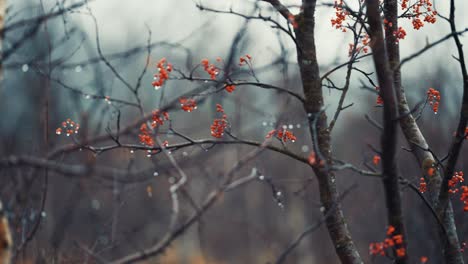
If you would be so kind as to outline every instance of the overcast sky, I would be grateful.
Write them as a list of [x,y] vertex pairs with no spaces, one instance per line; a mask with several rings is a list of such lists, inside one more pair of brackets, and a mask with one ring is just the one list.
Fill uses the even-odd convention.
[[[111,46],[115,45],[116,41],[128,43],[128,38],[144,43],[146,36],[145,24],[149,25],[153,31],[155,39],[176,41],[196,30],[200,31],[200,37],[206,40],[208,49],[199,53],[216,52],[225,47],[230,38],[240,26],[242,19],[228,15],[212,14],[208,12],[202,12],[195,7],[196,3],[201,3],[205,6],[225,10],[231,9],[242,12],[251,7],[252,0],[179,0],[175,1],[161,0],[150,1],[146,0],[120,1],[110,0],[95,0],[91,5],[99,21],[101,33],[106,36],[107,44]],[[343,37],[349,42],[352,34],[344,34],[332,28],[330,22],[334,9],[323,7],[317,9],[317,46],[320,51],[319,56],[320,62],[326,64],[335,58],[343,44]],[[413,30],[409,21],[402,21],[401,25],[405,28],[408,34],[406,39],[401,42],[402,55],[408,54],[417,48],[424,46],[428,37],[429,41],[435,40],[448,32],[448,23],[440,19],[435,25],[428,25],[419,31]],[[264,22],[255,22],[250,28],[257,37],[255,46],[257,50],[246,51],[260,59],[262,55],[266,56],[265,48],[279,48],[272,44],[272,38],[276,38],[275,32]],[[462,10],[468,10],[468,1],[457,0],[457,23],[459,29],[468,28],[468,19]],[[438,48],[434,49],[434,53],[430,57],[433,61],[435,52],[445,57],[448,49],[453,53],[453,46],[451,42]],[[448,16],[448,1],[435,0],[435,6],[441,14]],[[282,0],[285,5],[295,5],[300,4],[301,0]],[[208,21],[216,22],[208,26],[215,31],[199,30]],[[264,3],[262,14],[273,14],[268,4]],[[339,55],[346,57],[348,47],[344,46]],[[209,35],[205,32],[213,32],[217,34]],[[199,54],[203,57],[210,54]],[[330,1],[323,1],[319,3],[332,2]],[[293,48],[292,41],[289,46]],[[85,23],[87,19],[83,19]]]

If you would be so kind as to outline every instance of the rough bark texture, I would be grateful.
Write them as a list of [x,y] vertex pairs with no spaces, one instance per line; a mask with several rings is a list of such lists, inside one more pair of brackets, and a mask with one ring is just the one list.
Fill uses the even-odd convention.
[[[468,73],[462,45],[458,35],[454,33],[453,37],[457,48],[460,67],[463,80],[463,97],[460,112],[460,117],[455,137],[454,138],[449,150],[448,160],[445,169],[445,174],[441,186],[440,185],[439,200],[437,210],[439,217],[444,219],[449,218],[453,218],[453,211],[450,204],[448,189],[448,181],[453,176],[465,136],[465,131],[468,121]],[[448,257],[449,263],[463,263],[463,259],[461,253],[455,250],[460,248],[454,248],[446,250],[445,255]],[[451,5],[449,21],[451,30],[452,33],[456,32],[455,17],[455,4],[454,0],[450,0]],[[449,237],[456,236],[456,229],[455,233]]]
[[314,148],[318,155],[326,164],[320,167],[314,167],[314,171],[318,179],[319,184],[320,198],[324,208],[324,215],[328,215],[326,222],[329,234],[334,245],[336,252],[342,263],[363,263],[363,262],[350,235],[338,198],[338,192],[336,186],[336,181],[334,173],[328,169],[332,164],[330,142],[330,135],[327,123],[327,117],[322,108],[324,104],[316,52],[314,33],[315,21],[314,17],[316,2],[315,0],[303,0],[303,10],[296,18],[298,26],[295,30],[298,47],[297,48],[298,58],[305,97],[305,102],[304,107],[309,116],[309,122],[311,134],[314,142]]
[[[429,147],[414,118],[409,107],[404,90],[402,86],[400,65],[400,57],[399,46],[393,33],[398,29],[398,0],[385,0],[384,13],[386,20],[392,23],[392,27],[386,27],[386,44],[390,66],[393,71],[394,86],[397,92],[398,102],[398,110],[400,118],[400,126],[406,139],[412,150],[412,152],[420,164],[423,174],[427,176],[428,180],[428,186],[429,194],[433,207],[437,207],[438,193],[442,178],[438,170],[431,176],[427,175],[428,169],[435,166],[436,161],[432,154],[428,151]],[[444,246],[444,258],[447,263],[463,263],[463,258],[461,254],[457,232],[451,203],[449,203],[447,209],[447,213],[443,219],[441,218],[447,233],[439,231],[439,235]],[[448,240],[449,244],[444,242]]]
[[[395,234],[401,234],[406,239],[399,182],[399,178],[396,160],[397,142],[397,123],[398,111],[397,96],[398,92],[394,85],[393,73],[390,68],[389,59],[399,59],[394,57],[389,58],[384,40],[378,0],[367,0],[367,15],[370,28],[371,46],[373,54],[373,58],[380,87],[380,91],[384,102],[383,117],[383,131],[381,139],[382,155],[382,162],[383,182],[386,200],[388,223],[396,228]],[[408,263],[407,257],[406,242],[401,246],[405,248],[406,254],[397,258],[395,263]],[[392,41],[395,43],[395,39],[387,38],[387,44]],[[392,44],[390,53],[393,53],[395,49]],[[389,4],[397,5],[396,1]],[[386,1],[386,6],[388,6],[390,1]]]
[[[449,179],[453,176],[460,152],[462,146],[464,141],[465,135],[465,129],[467,125],[468,121],[468,71],[466,66],[462,44],[457,34],[453,35],[457,49],[459,57],[458,59],[460,66],[463,79],[463,94],[462,105],[460,111],[460,117],[459,122],[456,133],[449,151],[448,161],[447,162],[445,174],[441,188],[439,200],[441,206],[445,207],[448,201],[448,187],[447,183]],[[454,19],[455,7],[454,0],[451,0],[450,23],[452,33],[456,31],[456,27]]]
[[[428,149],[428,145],[425,139],[416,123],[413,116],[410,114],[400,119],[400,125],[404,135],[411,147],[413,155],[417,158],[421,166],[422,173],[425,174],[428,179],[428,193],[433,207],[436,208],[438,201],[438,195],[441,184],[442,176],[440,170],[435,171],[433,175],[431,176],[427,174],[429,168],[433,167],[436,162],[432,154],[428,151],[422,149]],[[458,237],[457,230],[455,223],[453,209],[450,200],[447,205],[445,216],[438,215],[444,225],[446,232],[439,231],[440,240],[444,246],[444,258],[446,263],[464,263],[462,254],[460,250],[460,245]],[[403,91],[402,92],[399,99],[400,116],[404,113],[408,113],[410,110]]]

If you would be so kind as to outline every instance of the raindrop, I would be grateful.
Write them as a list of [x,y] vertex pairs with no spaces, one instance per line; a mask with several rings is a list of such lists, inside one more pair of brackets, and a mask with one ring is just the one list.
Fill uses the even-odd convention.
[[86,94],[85,97],[85,99],[90,99],[92,97],[88,94]]
[[263,121],[262,124],[263,126],[267,126],[267,122],[265,121]]
[[34,211],[31,212],[29,217],[30,221],[33,221],[35,219],[36,215]]
[[99,210],[100,208],[100,203],[97,199],[93,199],[91,202],[91,207],[96,210]]
[[282,194],[281,190],[280,192],[279,190],[276,194],[277,196],[281,196]]
[[100,243],[104,245],[107,245],[109,242],[109,238],[108,240],[107,236],[101,236],[99,239]]
[[160,174],[159,173],[155,171],[153,174],[154,177],[156,177]]
[[45,218],[47,215],[45,211],[42,211],[41,213],[41,217]]
[[184,151],[182,154],[184,156],[188,156],[188,153]]
[[134,152],[133,148],[132,150],[131,148],[130,153],[133,154]]
[[291,123],[288,127],[289,129],[293,129],[294,127]]
[[260,175],[259,178],[259,180],[264,180],[265,178],[265,176],[264,175]]
[[27,72],[29,70],[29,66],[27,64],[23,64],[22,66],[22,70],[23,72]]
[[301,128],[301,124],[297,124],[296,126],[297,128]]
[[79,65],[75,67],[75,72],[80,73],[82,71],[82,67]]
[[309,146],[305,145],[304,144],[301,148],[301,151],[305,153],[308,152],[309,152]]

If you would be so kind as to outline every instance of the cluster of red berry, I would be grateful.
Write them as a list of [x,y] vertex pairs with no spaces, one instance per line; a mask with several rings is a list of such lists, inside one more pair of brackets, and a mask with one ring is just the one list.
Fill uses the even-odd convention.
[[214,80],[215,80],[217,75],[219,74],[219,70],[214,64],[210,64],[208,59],[202,59],[201,64],[204,68],[205,71],[209,74],[211,79]]
[[[414,29],[418,30],[424,26],[424,22],[430,23],[433,24],[437,21],[436,17],[437,13],[437,11],[433,10],[432,6],[433,6],[432,2],[429,0],[418,0],[410,7],[412,8],[412,12],[407,14],[408,19],[409,18],[413,17],[412,23]],[[402,9],[404,10],[408,9],[408,4],[409,0],[403,0],[401,6]],[[423,22],[419,17],[423,15],[424,15],[424,17]]]
[[139,139],[140,143],[147,146],[152,147],[154,146],[154,140],[146,123],[144,123],[140,126],[140,130]]
[[293,28],[298,28],[299,25],[298,24],[296,20],[294,15],[292,14],[291,13],[288,17],[289,24],[290,22]]
[[448,182],[448,187],[450,188],[448,192],[452,194],[455,194],[461,191],[460,200],[461,201],[463,202],[464,206],[463,210],[466,212],[468,211],[468,186],[462,185],[464,186],[456,186],[464,182],[464,175],[462,171],[458,171],[460,172],[455,172],[451,179]]
[[376,98],[376,103],[378,106],[382,106],[384,103],[383,99],[380,94],[380,88],[381,87],[377,86],[375,88],[378,93],[377,100]]
[[346,19],[347,16],[351,14],[343,8],[343,0],[339,0],[339,2],[337,1],[334,2],[335,14],[336,18],[332,18],[331,21],[332,27],[335,27],[336,29],[340,29],[344,32],[346,32],[346,28],[343,27],[343,23]]
[[382,158],[378,155],[374,155],[373,158],[373,162],[376,166],[377,165],[380,163],[381,159]]
[[406,36],[406,31],[401,27],[400,27],[395,31],[394,30],[393,34],[396,38],[398,42],[400,39],[404,39]]
[[437,90],[433,88],[429,88],[429,89],[427,92],[428,100],[430,105],[431,105],[434,112],[436,114],[438,113],[439,105],[439,103],[441,99],[440,92]]
[[173,68],[172,64],[168,63],[167,62],[166,58],[162,58],[157,64],[158,74],[157,72],[154,76],[154,81],[152,82],[152,86],[156,89],[158,89],[162,87],[165,82],[169,77],[169,73],[172,72]]
[[180,97],[179,100],[182,110],[186,112],[191,112],[196,109],[197,109],[197,104],[195,100],[193,99],[188,99],[184,97]]
[[[356,52],[357,54],[361,52],[363,52],[367,54],[369,50],[370,38],[371,37],[367,34],[364,34],[366,35],[360,37],[361,39],[361,45],[358,44],[356,48]],[[350,57],[352,56],[352,52],[354,48],[354,44],[350,43],[352,44],[349,44],[348,57]]]
[[236,86],[232,84],[226,84],[225,86],[225,90],[229,93],[231,93],[235,90]]
[[58,135],[62,135],[60,134],[65,133],[67,137],[73,134],[77,134],[79,130],[80,127],[78,123],[76,123],[69,118],[66,121],[62,122],[62,126],[56,129],[56,134]]
[[213,123],[210,127],[211,131],[211,134],[213,137],[220,138],[224,135],[224,132],[228,125],[227,116],[224,111],[223,107],[219,104],[216,104],[216,111],[220,113],[222,113],[222,117],[217,119],[214,119]]
[[246,56],[241,56],[239,59],[239,66],[248,65],[251,61],[252,57],[248,54],[244,55]]
[[169,120],[169,116],[168,112],[164,111],[156,110],[152,112],[152,121],[151,126],[154,128],[158,126],[159,125],[163,125],[165,120],[166,121]]
[[419,190],[421,193],[425,193],[427,190],[427,184],[424,178],[425,177],[421,177],[420,179]]
[[285,129],[274,129],[267,133],[266,137],[267,139],[272,137],[275,136],[281,141],[283,142],[287,142],[289,139],[291,142],[295,142],[297,139],[296,137],[292,132]]
[[309,155],[308,158],[308,163],[313,166],[324,167],[325,163],[325,161],[324,160],[320,160],[316,153],[312,151]]
[[383,256],[387,255],[387,254],[386,250],[390,248],[394,248],[397,256],[398,257],[400,258],[405,256],[406,252],[404,247],[398,247],[403,245],[403,235],[399,234],[394,234],[395,232],[395,227],[391,226],[389,226],[386,233],[387,237],[383,242],[376,242],[370,243],[369,247],[369,251],[371,255],[378,255]]

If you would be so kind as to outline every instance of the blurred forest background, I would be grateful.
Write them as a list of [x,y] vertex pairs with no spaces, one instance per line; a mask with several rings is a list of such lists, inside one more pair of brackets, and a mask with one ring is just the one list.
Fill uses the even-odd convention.
[[[233,50],[236,65],[240,56],[252,55],[253,70],[260,81],[302,94],[294,43],[270,23],[252,19],[244,29],[245,19],[235,15],[210,12],[196,6],[249,14],[261,14],[286,23],[268,4],[249,0],[225,0],[129,1],[95,0],[81,7],[44,21],[38,26],[34,23],[6,32],[3,41],[3,49],[22,43],[3,63],[3,77],[0,92],[0,157],[19,156],[47,157],[54,149],[115,131],[118,118],[123,127],[137,120],[140,114],[138,108],[103,99],[108,97],[134,102],[135,98],[100,57],[99,49],[117,72],[132,85],[136,85],[149,57],[149,65],[141,80],[139,98],[147,113],[191,90],[207,84],[182,80],[170,80],[158,91],[151,86],[157,63],[163,56],[182,72],[188,72],[204,58],[214,62],[217,56],[226,59]],[[171,215],[171,202],[168,179],[178,173],[165,155],[148,156],[146,151],[120,149],[96,154],[79,148],[53,157],[60,164],[95,165],[142,172],[127,179],[103,177],[96,171],[84,176],[63,175],[30,167],[0,168],[0,195],[14,231],[15,244],[28,243],[15,258],[16,263],[96,263],[93,253],[109,261],[154,245],[167,231]],[[236,177],[249,176],[254,168],[257,178],[223,195],[221,200],[159,257],[147,263],[266,263],[274,261],[280,252],[307,227],[318,221],[321,216],[316,180],[310,167],[277,153],[265,151],[237,172]],[[223,92],[206,97],[195,111],[189,113],[176,109],[170,111],[173,128],[193,138],[210,138],[210,125],[216,116],[215,103],[221,103],[229,114],[233,133],[238,137],[262,142],[269,131],[285,124],[297,137],[296,142],[285,144],[288,149],[306,158],[312,148],[304,110],[297,100],[277,91],[241,86],[231,94]],[[426,99],[426,90],[432,86],[441,92],[442,98],[437,116],[426,106],[418,122],[436,154],[444,157],[456,127],[461,93],[461,81],[453,41],[449,40],[402,67],[403,81],[411,107]],[[331,136],[335,158],[362,168],[377,168],[372,163],[373,152],[370,146],[379,147],[380,133],[365,118],[366,114],[379,121],[382,110],[375,104],[376,95],[362,88],[363,77],[356,75],[352,78],[347,104],[355,103],[342,113]],[[384,200],[381,181],[345,170],[337,172],[338,186],[342,191],[354,186],[342,201],[350,230],[366,262],[372,258],[366,255],[370,242],[383,240],[386,224]],[[189,178],[186,189],[198,205],[216,184],[219,176],[230,170],[235,163],[254,148],[249,146],[229,144],[206,149],[194,146],[171,152]],[[432,263],[438,263],[436,232],[426,219],[431,215],[418,196],[410,190],[404,188],[403,192],[410,251],[416,255],[427,255]],[[330,6],[318,6],[316,16],[316,40],[321,74],[347,60],[351,35],[332,28],[330,20],[335,12]],[[325,227],[321,228],[306,237],[288,259],[287,263],[339,263]],[[69,0],[9,0],[5,25],[57,11],[78,2]],[[399,43],[403,58],[450,32],[448,23],[442,21],[418,31],[413,30],[409,21],[401,23],[409,35]],[[403,149],[407,141],[401,139],[398,155],[401,175],[417,184],[421,175],[413,156]],[[67,117],[80,124],[80,131],[74,138],[56,135],[55,131]],[[468,238],[468,227],[459,201],[455,199],[454,206],[461,239]],[[333,115],[340,93],[331,89],[325,93],[326,111]],[[460,29],[468,27],[468,18],[464,16],[468,3],[460,3],[457,10],[457,22]],[[139,144],[137,127],[120,140],[127,143]],[[181,198],[181,218],[194,213],[190,203]],[[457,170],[468,171],[467,150],[465,145]],[[330,76],[337,85],[343,85],[345,68]],[[373,62],[369,57],[361,60],[359,68],[373,72]],[[434,7],[442,14],[448,14],[446,1],[437,0]],[[181,140],[168,132],[160,137],[172,143]],[[113,143],[110,137],[94,146],[107,146]],[[240,71],[238,79],[252,78]],[[284,4],[300,4],[298,0],[288,0]],[[238,35],[239,41],[234,48],[231,44]],[[28,236],[35,228],[34,237],[28,242]]]

